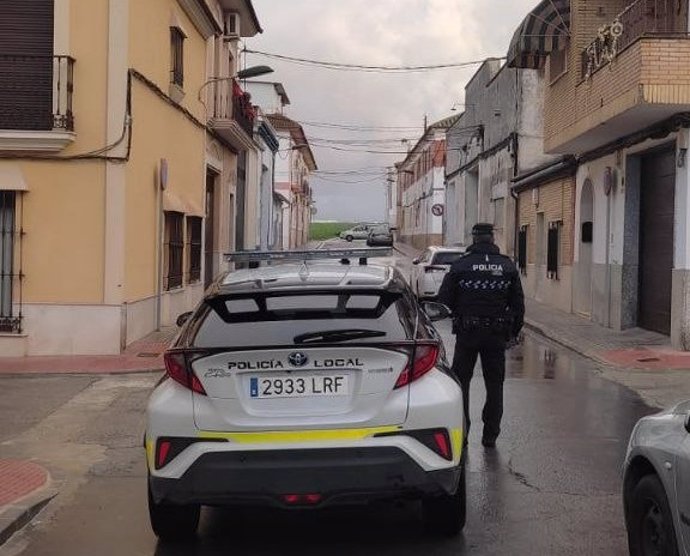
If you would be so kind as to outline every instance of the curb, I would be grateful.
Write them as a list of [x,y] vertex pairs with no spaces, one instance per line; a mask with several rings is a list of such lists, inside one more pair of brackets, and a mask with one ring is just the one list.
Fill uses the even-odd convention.
[[599,364],[607,367],[616,368],[612,363],[599,356],[594,352],[584,349],[576,342],[572,341],[557,334],[545,331],[543,325],[527,317],[526,316],[524,323],[524,327],[540,335],[549,340]]
[[0,378],[8,377],[10,378],[25,377],[29,376],[34,377],[67,376],[92,376],[90,377],[107,376],[140,375],[151,374],[165,371],[165,367],[138,369],[127,370],[123,369],[95,372],[83,369],[79,370],[49,371],[44,370],[26,371],[10,371],[6,372],[0,371]]
[[59,492],[51,485],[51,480],[49,475],[48,480],[45,486],[21,499],[8,505],[0,511],[0,547],[9,540],[11,536],[29,524],[33,519]]

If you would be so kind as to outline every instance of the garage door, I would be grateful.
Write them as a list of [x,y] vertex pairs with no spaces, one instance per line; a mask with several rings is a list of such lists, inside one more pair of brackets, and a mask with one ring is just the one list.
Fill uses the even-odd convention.
[[675,150],[669,150],[643,157],[641,168],[640,253],[639,302],[638,323],[640,327],[665,334],[670,335],[673,255],[674,248],[673,237],[675,178]]

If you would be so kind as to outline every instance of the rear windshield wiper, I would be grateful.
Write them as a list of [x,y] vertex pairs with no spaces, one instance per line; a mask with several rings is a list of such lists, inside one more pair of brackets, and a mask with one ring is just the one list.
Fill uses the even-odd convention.
[[312,332],[299,335],[293,338],[294,344],[340,342],[368,338],[381,337],[387,335],[384,331],[361,329],[344,329],[340,330],[333,330]]

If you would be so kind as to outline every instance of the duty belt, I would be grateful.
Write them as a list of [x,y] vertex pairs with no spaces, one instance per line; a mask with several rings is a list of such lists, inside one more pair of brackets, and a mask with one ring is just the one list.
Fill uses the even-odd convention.
[[510,319],[505,317],[484,317],[462,316],[460,324],[462,329],[465,330],[489,329],[498,330],[506,330],[510,324]]

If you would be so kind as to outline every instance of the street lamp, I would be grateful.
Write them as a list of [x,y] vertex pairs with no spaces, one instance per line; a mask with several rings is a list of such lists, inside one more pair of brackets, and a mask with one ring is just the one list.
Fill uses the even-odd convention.
[[200,88],[198,92],[198,100],[202,103],[202,92],[208,85],[219,82],[237,79],[243,80],[269,74],[274,72],[273,68],[265,65],[259,65],[257,66],[252,66],[238,72],[232,76],[224,77],[218,77],[212,78],[205,82]]

